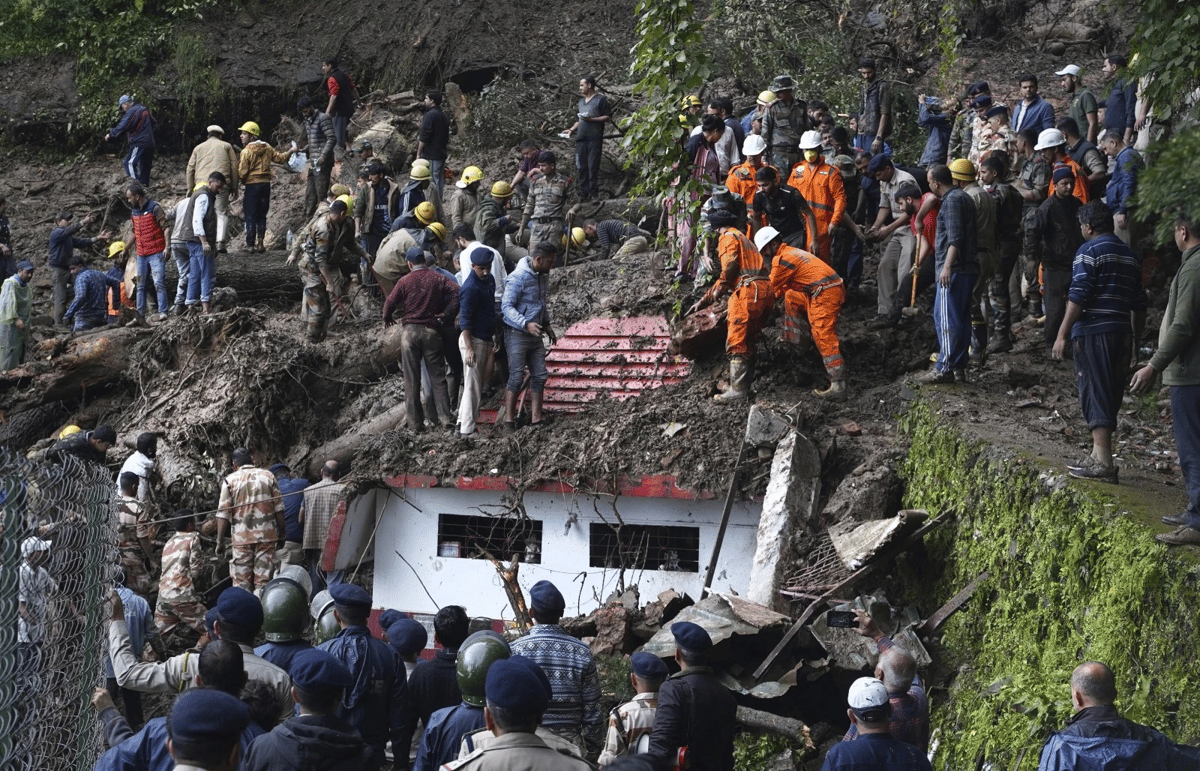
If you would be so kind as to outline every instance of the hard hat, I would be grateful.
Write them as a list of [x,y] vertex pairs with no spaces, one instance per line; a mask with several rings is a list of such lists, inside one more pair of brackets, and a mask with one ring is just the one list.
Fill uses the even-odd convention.
[[335,637],[340,631],[340,626],[334,614],[334,604],[331,600],[327,607],[315,622],[314,635],[315,640],[318,645]]
[[468,166],[463,171],[460,179],[456,184],[457,188],[464,189],[470,185],[483,179],[484,175],[481,169],[475,166]]
[[702,106],[702,102],[697,95],[687,95],[682,100],[682,106],[685,110],[690,107],[697,107]]
[[497,181],[492,186],[490,192],[493,198],[507,198],[512,196],[513,190],[510,184],[504,181]]
[[581,227],[573,227],[570,232],[571,243],[576,248],[584,246],[587,240],[585,230]]
[[319,619],[326,606],[333,603],[333,599],[331,593],[326,589],[318,593],[312,600],[309,607],[311,616],[313,620]]
[[261,135],[261,131],[257,123],[252,121],[246,121],[239,129],[239,131],[251,134],[257,137]]
[[804,132],[801,137],[799,143],[800,150],[816,149],[821,147],[821,136],[819,131],[810,130]]
[[353,212],[355,204],[355,200],[354,196],[348,194],[344,194],[337,197],[336,200],[343,202],[346,206],[348,212]]
[[495,633],[490,630],[484,630],[472,634],[459,646],[456,662],[456,678],[464,703],[483,708],[486,703],[484,686],[488,669],[495,661],[507,659],[511,656],[511,650],[508,644]]
[[419,164],[418,162],[414,162],[410,172],[410,179],[416,181],[431,180],[431,170],[428,164]]
[[336,199],[344,195],[351,195],[351,191],[349,187],[343,184],[339,183],[331,186],[328,192]]
[[757,104],[764,106],[768,106],[778,100],[777,94],[771,90],[765,90],[760,92],[756,100]]
[[975,166],[969,159],[959,158],[954,160],[948,165],[953,179],[960,181],[973,181],[976,177],[976,171]]
[[127,246],[124,241],[113,241],[108,248],[108,257],[111,258],[126,250]]
[[303,588],[306,604],[312,593],[312,580],[308,572],[302,565],[290,564],[280,569],[276,574],[276,578],[288,578],[299,584]]
[[755,247],[761,251],[767,244],[780,235],[779,231],[770,226],[766,226],[759,229],[754,236],[754,241]]
[[755,134],[746,135],[742,148],[742,153],[745,156],[758,155],[765,153],[767,148],[765,140],[759,135]]
[[1038,136],[1037,143],[1034,149],[1038,151],[1066,144],[1065,135],[1059,130],[1055,128],[1050,128],[1042,131]]
[[441,242],[444,241],[446,234],[446,228],[441,222],[433,222],[428,225],[426,229],[436,237],[437,241]]
[[432,202],[424,201],[416,206],[414,213],[419,222],[423,225],[428,225],[434,221],[436,217],[436,210]]
[[310,624],[307,612],[307,591],[299,582],[289,577],[277,576],[264,586],[260,597],[263,609],[263,629],[266,639],[271,642],[286,642],[301,639]]
[[80,427],[76,425],[69,425],[63,428],[57,437],[59,439],[63,439],[69,436],[82,431]]

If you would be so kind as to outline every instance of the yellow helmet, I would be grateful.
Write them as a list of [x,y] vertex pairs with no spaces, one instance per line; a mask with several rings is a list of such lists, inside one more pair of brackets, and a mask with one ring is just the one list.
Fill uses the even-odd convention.
[[418,220],[423,225],[428,225],[434,222],[436,215],[436,210],[433,204],[428,201],[424,201],[415,208],[414,213]]
[[193,189],[193,193],[202,189],[203,188],[207,187],[207,181],[202,181],[197,183]]
[[336,199],[339,197],[346,195],[351,195],[351,191],[350,188],[343,184],[339,183],[331,186],[329,193]]
[[757,104],[764,106],[768,106],[776,101],[778,97],[777,97],[776,93],[770,90],[765,90],[760,92],[757,98]]
[[570,232],[571,239],[573,246],[578,247],[584,246],[587,240],[586,233],[582,227],[573,227]]
[[468,166],[463,171],[460,179],[456,186],[463,188],[480,181],[484,178],[484,174],[481,169],[475,166]]
[[969,159],[959,158],[954,160],[948,165],[953,179],[961,181],[972,181],[976,179],[976,169],[974,164]]
[[510,184],[504,181],[497,181],[492,186],[490,192],[493,198],[497,198],[501,199],[511,197],[513,194],[513,190]]
[[682,108],[685,109],[692,107],[698,107],[702,106],[702,101],[696,95],[687,95],[682,100]]
[[82,432],[82,430],[78,425],[69,425],[62,429],[57,438],[59,439],[63,439],[71,435]]
[[427,180],[431,179],[431,170],[428,162],[415,161],[412,166],[410,173],[410,179],[417,181]]
[[113,241],[108,248],[108,256],[111,258],[126,250],[127,246],[124,241]]
[[252,121],[246,121],[239,129],[239,131],[251,134],[257,137],[261,135],[261,131],[257,123]]
[[346,206],[348,212],[353,212],[355,204],[355,200],[354,196],[347,194],[337,196],[336,201],[342,201]]
[[446,228],[441,222],[433,222],[428,224],[426,229],[436,237],[439,242],[444,241],[446,234]]

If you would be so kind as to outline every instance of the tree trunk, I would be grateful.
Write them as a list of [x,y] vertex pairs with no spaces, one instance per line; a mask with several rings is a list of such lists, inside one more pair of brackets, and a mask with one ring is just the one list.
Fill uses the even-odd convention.
[[307,464],[308,476],[312,478],[319,478],[322,465],[329,460],[335,460],[344,466],[352,460],[368,438],[404,425],[406,421],[405,403],[401,402],[388,410],[363,424],[354,428],[336,439],[321,446],[312,452]]
[[793,742],[803,742],[807,749],[814,749],[809,727],[801,721],[742,706],[737,706],[736,719],[738,723],[751,728],[770,732],[784,737]]

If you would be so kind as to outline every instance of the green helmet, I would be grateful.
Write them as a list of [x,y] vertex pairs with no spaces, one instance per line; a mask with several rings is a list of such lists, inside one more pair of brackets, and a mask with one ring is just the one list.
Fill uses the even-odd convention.
[[318,645],[336,636],[341,630],[340,626],[334,614],[334,609],[331,603],[328,608],[324,611],[316,621],[314,636]]
[[498,634],[491,630],[484,630],[470,634],[459,648],[456,663],[456,678],[464,702],[473,706],[482,707],[486,705],[485,692],[485,680],[488,669],[494,661],[510,658],[511,652],[508,643]]
[[301,639],[309,625],[306,590],[296,581],[287,577],[276,577],[267,583],[262,590],[261,599],[263,610],[263,629],[267,640],[273,642],[286,642]]

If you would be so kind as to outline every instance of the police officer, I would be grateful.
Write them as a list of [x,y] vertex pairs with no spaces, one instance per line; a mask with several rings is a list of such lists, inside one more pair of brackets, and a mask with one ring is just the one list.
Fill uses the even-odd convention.
[[255,740],[251,745],[241,766],[241,771],[358,771],[368,762],[372,751],[355,728],[335,714],[346,689],[354,686],[354,679],[349,669],[330,653],[321,650],[310,649],[299,652],[293,659],[291,696],[297,706],[298,714]]
[[677,622],[670,627],[676,643],[675,660],[682,669],[668,678],[659,691],[658,708],[648,753],[662,762],[674,762],[680,749],[686,748],[690,771],[731,771],[733,767],[733,736],[735,728],[736,701],[707,664],[713,643],[708,633],[700,626],[691,622]]
[[202,689],[180,695],[170,713],[167,747],[175,761],[177,769],[204,769],[208,771],[233,771],[237,769],[241,749],[239,741],[242,731],[250,724],[250,713],[248,707],[236,697],[218,690]]
[[[404,666],[407,675],[411,675],[416,666],[420,652],[426,648],[428,641],[428,632],[423,624],[410,617],[404,616],[394,620],[390,619],[392,623],[386,626],[386,638],[395,650]],[[381,626],[383,626],[383,616],[381,616]]]
[[[379,769],[383,766],[385,746],[390,736],[395,747],[405,747],[406,743],[400,736],[402,713],[406,696],[406,676],[402,667],[398,667],[395,655],[387,644],[371,636],[367,623],[371,607],[371,595],[352,583],[335,584],[329,591],[334,603],[334,613],[341,630],[334,638],[321,644],[318,648],[334,655],[352,671],[354,685],[346,691],[336,714],[358,729],[364,740],[373,750],[364,768]],[[407,755],[401,752],[396,754],[394,768],[408,769]]]
[[486,707],[484,715],[487,727],[496,737],[465,757],[442,766],[447,771],[509,771],[515,768],[524,771],[584,771],[590,767],[586,762],[550,747],[535,732],[543,714],[550,703],[550,692],[531,666],[514,657],[494,662],[488,670],[485,682]]
[[291,668],[293,659],[299,653],[313,646],[303,637],[309,626],[309,612],[306,592],[301,584],[291,578],[278,576],[266,584],[261,595],[264,616],[263,629],[267,642],[254,649],[255,654],[283,669],[295,678]]
[[484,709],[486,705],[485,682],[487,671],[497,661],[510,658],[511,652],[509,645],[495,633],[489,630],[474,633],[459,648],[456,665],[456,677],[463,699],[461,704],[437,710],[432,715],[425,730],[417,756],[414,771],[432,771],[458,757],[460,744],[464,736],[485,727]]
[[546,242],[558,244],[563,233],[568,202],[569,180],[557,172],[557,157],[552,151],[542,151],[538,157],[538,166],[542,176],[531,184],[530,191],[525,207],[519,235],[524,236],[527,227],[530,231],[528,239],[521,238],[517,240],[531,245]]

